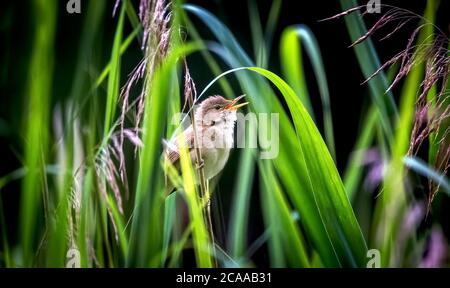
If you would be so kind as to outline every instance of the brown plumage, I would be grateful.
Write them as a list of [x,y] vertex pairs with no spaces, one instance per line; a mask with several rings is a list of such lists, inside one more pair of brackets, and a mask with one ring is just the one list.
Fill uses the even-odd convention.
[[[201,102],[195,113],[195,125],[197,136],[197,141],[194,141],[194,129],[192,125],[182,132],[184,137],[173,137],[166,145],[164,153],[166,164],[171,163],[180,173],[180,167],[179,160],[180,156],[179,151],[179,141],[184,138],[190,154],[193,164],[197,163],[195,144],[197,144],[203,161],[202,164],[204,168],[206,178],[209,180],[218,174],[224,167],[228,159],[230,150],[234,143],[234,128],[236,120],[236,109],[247,104],[246,103],[235,105],[244,95],[236,98],[233,100],[228,100],[221,96],[216,95],[208,98]],[[166,186],[168,193],[172,192],[174,186],[169,180]]]

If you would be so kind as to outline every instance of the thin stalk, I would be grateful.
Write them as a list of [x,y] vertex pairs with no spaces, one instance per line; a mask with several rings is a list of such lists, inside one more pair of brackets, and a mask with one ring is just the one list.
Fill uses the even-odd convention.
[[207,204],[205,208],[205,221],[207,225],[208,232],[210,237],[213,256],[214,262],[214,267],[218,267],[218,265],[215,250],[215,239],[213,229],[211,213],[211,208],[210,210],[211,203],[210,198],[211,196],[209,188],[209,182],[204,183],[206,184],[205,196],[207,200]]
[[[188,94],[188,98],[191,114],[193,131],[194,135],[194,149],[196,157],[196,166],[198,174],[200,185],[200,196],[202,200],[205,199],[207,200],[207,204],[205,208],[205,212],[203,214],[205,223],[207,224],[208,233],[210,238],[214,261],[214,266],[217,267],[217,262],[214,251],[214,236],[211,217],[210,202],[210,195],[204,169],[204,162],[202,158],[200,148],[198,144],[197,131],[196,124],[195,115],[193,107],[193,98],[191,92],[189,96]],[[187,72],[187,66],[185,63],[186,70]]]

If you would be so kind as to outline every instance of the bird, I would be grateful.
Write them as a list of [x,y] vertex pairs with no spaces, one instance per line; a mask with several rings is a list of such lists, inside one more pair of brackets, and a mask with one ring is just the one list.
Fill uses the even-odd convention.
[[[193,123],[183,131],[181,137],[176,135],[169,141],[165,143],[164,156],[166,163],[168,162],[180,173],[180,144],[185,144],[189,151],[190,157],[193,164],[200,163],[200,167],[204,168],[205,179],[210,180],[222,171],[229,159],[230,151],[234,144],[234,129],[237,119],[237,109],[248,104],[250,102],[241,103],[237,103],[246,95],[242,95],[231,100],[229,100],[219,95],[212,95],[201,102],[195,112]],[[170,194],[174,189],[174,185],[169,179],[166,183],[166,193]],[[198,151],[200,154],[201,161],[197,161],[197,155]],[[196,177],[196,185],[199,181]],[[194,135],[198,136],[194,140]]]

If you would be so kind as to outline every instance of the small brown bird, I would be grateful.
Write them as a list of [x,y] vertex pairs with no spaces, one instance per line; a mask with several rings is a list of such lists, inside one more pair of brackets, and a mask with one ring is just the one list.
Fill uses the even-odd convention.
[[[192,124],[182,132],[182,137],[174,137],[167,143],[164,152],[166,161],[169,161],[180,172],[180,165],[179,161],[180,157],[179,149],[180,145],[179,141],[183,138],[189,150],[190,156],[193,164],[197,163],[195,148],[199,148],[206,179],[210,179],[217,175],[224,167],[228,160],[230,151],[234,144],[234,127],[237,119],[236,110],[241,107],[248,104],[248,102],[238,104],[236,103],[246,95],[242,95],[232,100],[228,100],[221,96],[211,96],[201,102],[194,115],[195,123]],[[168,182],[166,191],[170,193],[173,189],[173,184]],[[198,135],[196,141],[194,141],[194,134]],[[195,124],[195,134],[193,128]]]

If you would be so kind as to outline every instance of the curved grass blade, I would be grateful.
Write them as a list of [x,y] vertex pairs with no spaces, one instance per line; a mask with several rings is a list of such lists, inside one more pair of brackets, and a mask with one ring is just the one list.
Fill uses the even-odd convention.
[[[300,148],[303,158],[304,167],[299,167],[302,173],[308,174],[310,191],[316,201],[316,208],[321,216],[322,224],[327,232],[330,241],[340,260],[342,265],[358,266],[363,264],[365,260],[365,255],[367,248],[359,226],[357,222],[349,201],[346,195],[344,187],[330,154],[311,118],[293,90],[280,78],[272,72],[259,68],[253,67],[248,69],[256,72],[266,77],[275,84],[285,98],[290,110],[295,125]],[[302,207],[296,207],[300,212],[301,216]]]
[[446,175],[440,173],[428,165],[427,163],[416,157],[408,157],[410,156],[404,158],[404,162],[406,166],[410,169],[423,176],[433,181],[440,186],[442,190],[450,197],[450,182]]
[[301,47],[303,45],[308,56],[311,61],[312,65],[318,84],[322,105],[324,129],[326,142],[332,156],[336,161],[335,145],[333,127],[333,122],[330,104],[330,98],[327,79],[323,62],[319,46],[315,37],[311,30],[306,25],[297,25],[286,28],[283,32],[280,45],[281,60],[283,71],[288,83],[293,87],[296,94],[300,96],[304,103],[310,115],[314,115],[312,108],[308,91],[303,71],[303,67]]

